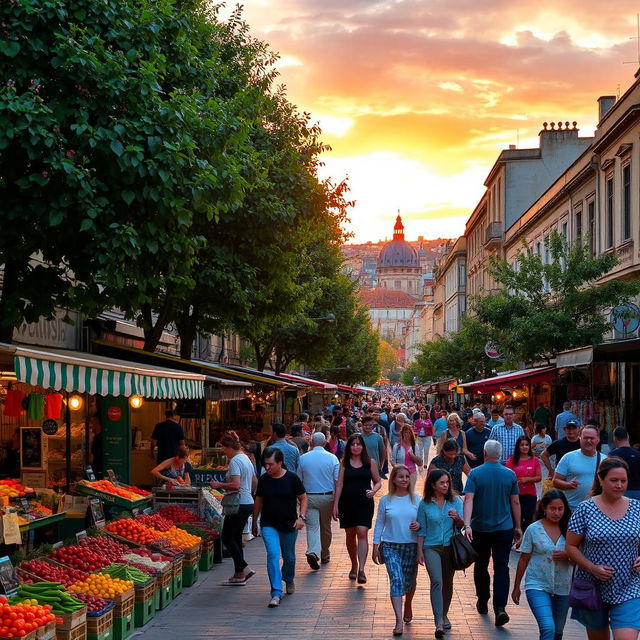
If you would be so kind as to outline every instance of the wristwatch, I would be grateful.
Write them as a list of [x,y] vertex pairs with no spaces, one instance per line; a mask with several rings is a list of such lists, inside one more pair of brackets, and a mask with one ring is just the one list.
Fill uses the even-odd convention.
[[304,515],[300,514],[299,515],[298,517],[304,521],[302,522],[306,522],[306,517]]

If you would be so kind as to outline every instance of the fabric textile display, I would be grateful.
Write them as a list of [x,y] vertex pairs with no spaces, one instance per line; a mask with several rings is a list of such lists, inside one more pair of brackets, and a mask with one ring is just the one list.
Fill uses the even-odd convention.
[[28,404],[27,415],[29,420],[39,421],[43,419],[44,415],[44,398],[41,394],[33,393],[28,395]]
[[62,395],[58,393],[47,394],[44,398],[45,402],[45,417],[48,419],[60,419],[61,415],[62,405]]
[[7,392],[4,405],[4,413],[5,417],[19,417],[23,411],[22,404],[25,395],[22,391],[15,389],[9,389]]

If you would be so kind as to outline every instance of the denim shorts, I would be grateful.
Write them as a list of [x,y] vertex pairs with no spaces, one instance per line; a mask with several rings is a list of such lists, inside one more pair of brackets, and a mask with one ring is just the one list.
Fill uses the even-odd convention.
[[612,630],[625,628],[636,629],[640,629],[640,598],[636,598],[619,604],[604,604],[603,609],[599,611],[592,611],[573,608],[571,618],[576,620],[589,629],[597,630],[607,628],[609,625]]

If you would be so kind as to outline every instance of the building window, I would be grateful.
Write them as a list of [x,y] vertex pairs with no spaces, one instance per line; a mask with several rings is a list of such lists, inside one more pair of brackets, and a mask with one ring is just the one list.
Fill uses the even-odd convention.
[[562,225],[561,230],[562,228],[562,236],[564,237],[565,241],[568,241],[568,223],[566,222],[565,221]]
[[614,180],[612,175],[606,179],[605,195],[606,199],[606,248],[610,248],[613,247],[614,241]]
[[623,203],[623,222],[622,226],[623,234],[623,239],[627,240],[631,238],[631,167],[629,163],[623,167],[622,173]]
[[588,228],[590,251],[594,256],[596,252],[596,236],[595,213],[595,201],[588,202]]
[[582,209],[580,209],[575,212],[574,216],[575,222],[575,234],[576,244],[582,245],[582,239],[583,231],[582,226],[583,222]]
[[401,281],[399,280],[395,280],[395,288],[396,290],[400,290],[401,288]]

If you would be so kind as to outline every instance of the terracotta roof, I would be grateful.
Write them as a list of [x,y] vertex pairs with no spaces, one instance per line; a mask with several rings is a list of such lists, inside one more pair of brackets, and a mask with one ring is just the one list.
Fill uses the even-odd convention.
[[396,291],[380,287],[366,290],[360,292],[360,297],[362,304],[370,308],[413,308],[418,300],[407,293],[400,291]]

